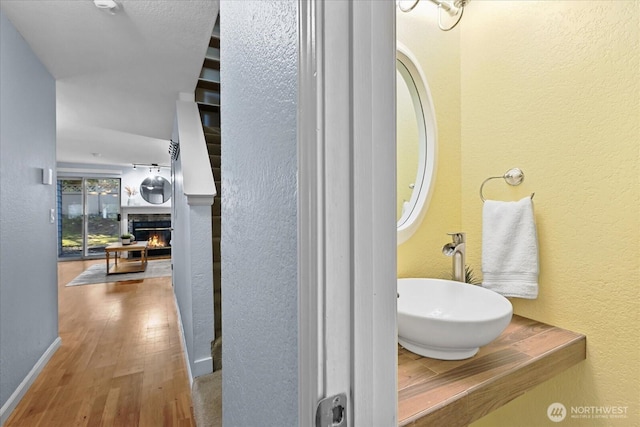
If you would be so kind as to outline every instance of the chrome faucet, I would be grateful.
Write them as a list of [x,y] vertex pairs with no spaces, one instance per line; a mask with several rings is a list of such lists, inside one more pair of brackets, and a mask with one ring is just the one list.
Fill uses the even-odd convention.
[[456,233],[448,233],[448,235],[452,236],[453,242],[447,244],[443,247],[442,251],[444,255],[453,257],[452,261],[453,265],[453,278],[457,281],[465,282],[465,259],[466,235],[463,231]]

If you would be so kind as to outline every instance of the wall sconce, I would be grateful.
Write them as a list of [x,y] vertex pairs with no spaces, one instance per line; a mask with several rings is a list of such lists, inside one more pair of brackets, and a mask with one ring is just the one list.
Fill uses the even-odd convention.
[[42,184],[45,185],[52,185],[53,183],[53,170],[50,168],[46,168],[42,169]]
[[[447,0],[428,0],[430,1],[438,6],[438,22],[439,28],[443,31],[449,31],[456,27],[462,18],[465,6],[471,0],[455,0],[451,1]],[[403,12],[409,12],[416,7],[420,0],[397,0],[397,7]],[[444,27],[442,23],[442,10],[446,11],[450,17],[457,17],[457,19],[450,27]]]

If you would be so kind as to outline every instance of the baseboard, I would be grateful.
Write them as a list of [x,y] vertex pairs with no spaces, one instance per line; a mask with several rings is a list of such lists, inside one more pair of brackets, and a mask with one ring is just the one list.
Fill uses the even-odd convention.
[[189,377],[190,387],[192,387],[194,378],[204,375],[209,374],[213,372],[213,360],[211,355],[194,361],[194,366],[192,371],[188,349],[186,342],[180,309],[174,289],[173,296],[174,303],[176,310],[182,349],[184,356],[188,377]]
[[193,386],[193,377],[189,361],[189,356],[186,343],[185,335],[182,321],[182,317],[177,299],[174,287],[173,292],[174,307],[175,305],[176,310],[182,349],[184,355],[184,359],[187,371],[189,381],[190,385],[190,390]]
[[36,363],[28,374],[12,394],[4,405],[0,409],[0,426],[5,423],[13,411],[22,399],[28,390],[42,370],[56,351],[61,345],[62,341],[60,337],[57,337]]
[[204,375],[212,373],[213,360],[211,356],[209,356],[204,358],[196,360],[194,363],[194,367],[193,374],[194,378]]

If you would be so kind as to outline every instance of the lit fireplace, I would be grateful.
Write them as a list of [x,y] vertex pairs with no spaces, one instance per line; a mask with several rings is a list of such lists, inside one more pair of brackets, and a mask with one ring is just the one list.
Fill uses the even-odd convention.
[[[148,252],[149,256],[165,256],[171,254],[171,248],[170,244],[171,238],[171,223],[170,219],[159,219],[148,217],[141,220],[133,219],[131,223],[131,231],[137,241],[147,241]],[[139,254],[136,252],[132,252],[132,256]]]
[[155,234],[151,234],[147,241],[148,243],[148,248],[163,248],[167,246],[163,237],[163,236],[153,233]]

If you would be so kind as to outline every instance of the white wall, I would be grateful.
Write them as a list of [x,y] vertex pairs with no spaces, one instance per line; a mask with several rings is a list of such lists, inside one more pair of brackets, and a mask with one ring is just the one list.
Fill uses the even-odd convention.
[[[152,204],[146,201],[141,195],[140,186],[143,180],[150,177],[161,176],[171,183],[171,176],[170,169],[166,168],[161,168],[159,173],[156,168],[151,172],[149,172],[149,168],[142,167],[138,167],[134,170],[132,167],[128,166],[123,168],[123,172],[121,178],[121,202],[122,206],[147,207],[162,207],[167,209],[167,212],[171,206],[171,198],[162,204]],[[128,186],[134,188],[137,193],[129,199],[125,189]],[[169,159],[168,158],[167,163],[168,165]]]
[[42,364],[44,356],[58,345],[58,320],[56,248],[56,224],[50,222],[50,209],[55,208],[55,185],[42,185],[41,168],[56,168],[56,117],[55,82],[4,14],[0,11],[0,237],[0,404],[3,408],[0,419],[2,423],[19,398],[15,393],[26,391],[32,370]]
[[178,100],[177,105],[177,113],[172,140],[180,143],[180,154],[177,161],[172,162],[174,187],[172,214],[173,231],[172,236],[173,283],[182,326],[187,360],[191,376],[196,377],[212,372],[213,368],[210,349],[210,345],[214,338],[213,275],[211,208],[216,191],[209,160],[206,154],[206,144],[197,106],[193,101]]
[[188,248],[189,223],[187,219],[188,206],[186,197],[183,193],[182,176],[182,172],[180,162],[174,162],[174,200],[172,208],[172,252],[173,274],[174,291],[179,311],[183,334],[185,349],[187,353],[186,357],[190,370],[192,369],[189,353],[193,353],[193,332],[192,309],[193,304],[192,297],[188,284],[190,283],[190,254]]
[[222,174],[224,193],[222,201],[222,234],[223,378],[223,407],[224,425],[247,426],[267,425],[290,426],[298,425],[297,270],[297,33],[297,1],[266,1],[222,2],[221,9],[222,96],[225,102],[222,112]]

